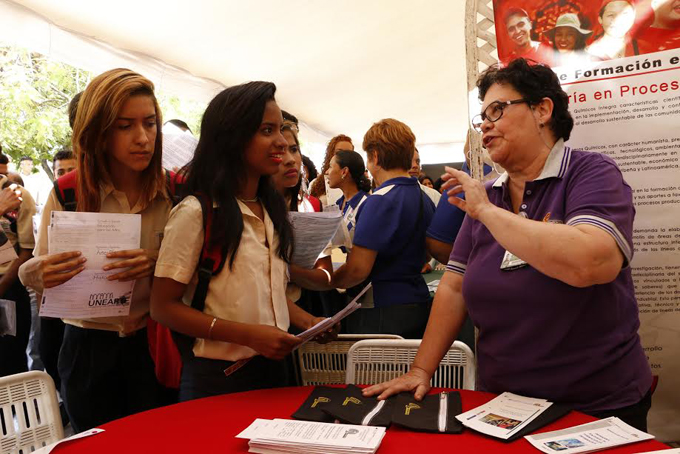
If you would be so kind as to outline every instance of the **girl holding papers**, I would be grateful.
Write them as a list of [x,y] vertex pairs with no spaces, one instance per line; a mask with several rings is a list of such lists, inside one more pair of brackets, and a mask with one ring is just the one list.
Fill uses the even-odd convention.
[[[227,88],[210,102],[203,117],[200,138],[194,157],[187,167],[186,193],[210,198],[213,206],[212,227],[207,233],[213,241],[221,245],[226,263],[209,281],[203,311],[189,307],[197,282],[196,276],[204,240],[203,213],[199,199],[192,195],[185,198],[172,212],[167,225],[155,273],[151,308],[154,319],[176,331],[194,338],[190,350],[184,357],[179,400],[188,400],[218,394],[285,385],[285,364],[282,360],[301,340],[287,332],[290,323],[304,330],[314,325],[319,320],[289,302],[285,294],[293,237],[284,200],[271,183],[271,176],[278,171],[288,144],[281,131],[283,124],[282,113],[274,99],[275,85],[267,82],[253,82]],[[226,376],[225,369],[233,372]]]
[[[90,212],[141,214],[141,245],[139,249],[114,252],[106,256],[121,260],[106,265],[105,269],[120,269],[109,280],[136,280],[129,315],[125,316],[84,319],[64,319],[66,326],[58,363],[62,396],[74,430],[79,432],[127,415],[158,406],[159,389],[149,351],[145,326],[149,312],[151,279],[164,227],[172,206],[166,190],[164,171],[161,166],[161,112],[155,97],[153,82],[127,69],[116,69],[101,74],[92,80],[80,99],[73,129],[72,145],[78,161],[77,174],[67,174],[58,181],[60,185],[67,178],[76,178],[77,212]],[[45,206],[34,257],[19,270],[22,282],[40,294],[45,289],[64,284],[85,268],[85,260],[79,251],[48,255],[48,228],[52,212],[65,210],[53,189]]]

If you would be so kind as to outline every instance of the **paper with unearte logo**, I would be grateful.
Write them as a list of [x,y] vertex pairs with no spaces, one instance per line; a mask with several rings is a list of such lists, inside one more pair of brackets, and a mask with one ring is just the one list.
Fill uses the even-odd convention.
[[103,266],[123,259],[107,259],[106,254],[113,251],[136,249],[140,248],[141,226],[141,216],[137,214],[62,212],[52,212],[51,223],[48,227],[48,248],[49,254],[73,251],[80,251],[87,260],[84,265],[85,269],[67,282],[56,287],[45,289],[40,310],[40,316],[78,319],[117,316],[125,316],[129,313],[135,281],[123,282],[118,280],[108,281],[107,277],[125,269],[103,270]]

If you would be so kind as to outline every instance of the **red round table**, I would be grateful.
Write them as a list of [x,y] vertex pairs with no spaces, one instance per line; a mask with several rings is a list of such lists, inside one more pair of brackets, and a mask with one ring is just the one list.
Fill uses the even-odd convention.
[[[248,453],[248,442],[234,437],[257,419],[288,418],[303,402],[314,387],[292,387],[237,393],[202,399],[169,406],[141,413],[105,424],[101,427],[105,432],[89,437],[58,445],[52,452],[56,454],[157,453]],[[449,452],[454,449],[461,453],[541,453],[523,438],[507,444],[481,435],[467,429],[460,435],[417,433],[393,426],[388,429],[377,454],[425,452]],[[605,451],[613,454],[645,452],[669,448],[662,443],[652,440]],[[596,419],[578,412],[572,412],[563,418],[545,427],[542,431],[554,430],[589,422]],[[496,396],[488,393],[460,390],[464,412],[488,401]]]

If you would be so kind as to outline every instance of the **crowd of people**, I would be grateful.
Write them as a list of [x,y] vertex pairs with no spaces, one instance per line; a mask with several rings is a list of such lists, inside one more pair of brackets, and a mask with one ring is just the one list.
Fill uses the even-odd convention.
[[[174,331],[183,362],[177,398],[182,401],[219,394],[288,384],[287,357],[301,341],[291,333],[311,327],[348,301],[370,282],[373,290],[362,299],[362,307],[344,322],[316,338],[320,342],[332,342],[338,332],[399,335],[424,340],[409,374],[365,391],[383,398],[400,391],[412,391],[421,399],[440,360],[460,331],[468,315],[479,331],[476,351],[481,391],[510,391],[560,402],[597,416],[615,415],[644,430],[650,404],[651,373],[637,334],[639,322],[631,275],[633,210],[631,191],[614,162],[604,155],[577,151],[565,146],[573,126],[566,95],[551,69],[519,59],[504,68],[489,68],[478,81],[482,113],[475,125],[493,162],[502,166],[506,173],[485,184],[470,178],[466,172],[448,168],[440,183],[421,175],[415,133],[404,122],[388,118],[372,124],[362,139],[366,163],[348,136],[339,135],[330,140],[320,175],[302,154],[295,115],[280,110],[272,82],[252,82],[227,88],[211,100],[202,118],[199,141],[191,161],[175,175],[162,168],[162,115],[150,80],[127,69],[113,69],[94,78],[73,106],[73,154],[56,154],[53,168],[58,184],[68,178],[75,180],[75,211],[141,215],[141,248],[109,253],[111,279],[135,281],[129,316],[83,319],[41,319],[43,363],[59,387],[71,423],[77,432],[171,401],[173,396],[159,384],[146,333],[150,319]],[[17,300],[18,336],[0,338],[2,375],[26,371],[25,351],[30,323],[27,287],[36,293],[39,302],[45,289],[66,284],[88,265],[80,252],[48,253],[48,226],[52,212],[70,209],[55,188],[47,198],[35,241],[30,221],[36,210],[28,191],[0,191],[0,208],[18,224],[11,239],[19,253],[0,278],[1,297]],[[350,239],[341,249],[345,263],[335,267],[327,250],[310,270],[290,263],[296,237],[288,212],[309,212],[339,209]],[[433,301],[421,273],[431,257],[447,266]],[[170,177],[181,180],[179,195],[167,185]]]

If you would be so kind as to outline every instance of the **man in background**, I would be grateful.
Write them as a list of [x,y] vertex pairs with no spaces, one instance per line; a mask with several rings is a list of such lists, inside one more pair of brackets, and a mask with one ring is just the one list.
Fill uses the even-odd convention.
[[59,178],[72,171],[75,170],[77,163],[74,153],[69,149],[64,149],[55,154],[53,158],[53,171],[55,179]]
[[505,15],[505,20],[506,30],[509,37],[515,48],[501,61],[506,65],[511,61],[517,58],[523,58],[550,65],[552,62],[552,49],[548,46],[540,43],[531,39],[531,33],[533,25],[528,13],[521,8],[513,7],[508,10]]

